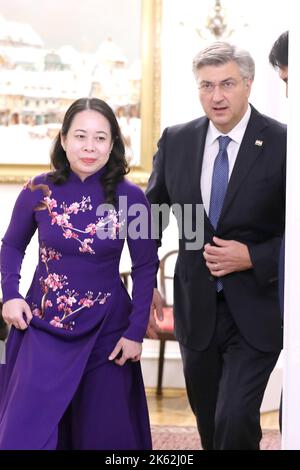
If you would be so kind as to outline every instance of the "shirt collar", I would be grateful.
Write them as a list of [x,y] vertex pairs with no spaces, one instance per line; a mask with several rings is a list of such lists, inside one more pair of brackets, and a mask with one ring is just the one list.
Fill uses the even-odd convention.
[[[227,135],[234,141],[239,144],[240,144],[243,138],[245,130],[248,124],[250,118],[251,112],[251,108],[249,104],[248,105],[247,110],[243,117],[231,131]],[[220,132],[215,126],[211,120],[210,120],[207,134],[207,138],[206,142],[210,145],[221,135],[226,135]]]

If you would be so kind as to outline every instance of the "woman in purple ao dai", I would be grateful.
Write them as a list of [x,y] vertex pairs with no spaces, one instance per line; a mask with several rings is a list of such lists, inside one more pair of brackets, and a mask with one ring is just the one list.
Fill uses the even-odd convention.
[[[1,265],[4,319],[11,327],[6,347],[6,364],[0,366],[0,449],[32,449],[36,450],[71,449],[151,449],[149,419],[140,364],[142,342],[147,327],[158,262],[155,241],[150,238],[150,210],[143,192],[124,178],[127,171],[123,142],[117,121],[111,108],[100,99],[77,99],[66,113],[60,134],[55,140],[51,158],[54,171],[37,176],[27,183],[17,199],[9,226],[2,240]],[[25,298],[19,293],[20,271],[25,250],[36,230],[38,230],[39,259],[30,288]],[[126,237],[132,262],[133,291],[130,298],[120,278],[118,265]],[[136,214],[131,216],[133,203],[144,209],[142,236],[133,236],[129,229],[136,221]],[[129,210],[120,209],[122,196]],[[105,202],[112,205],[107,210],[99,212]]]

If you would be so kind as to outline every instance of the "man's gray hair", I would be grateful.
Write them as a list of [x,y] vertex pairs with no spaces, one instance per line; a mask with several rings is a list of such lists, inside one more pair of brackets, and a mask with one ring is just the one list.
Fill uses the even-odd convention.
[[193,71],[196,77],[198,71],[203,67],[209,65],[213,65],[218,66],[233,61],[237,64],[240,70],[242,77],[246,79],[254,79],[255,71],[255,64],[253,59],[248,51],[239,48],[226,42],[215,42],[197,54],[193,61]]

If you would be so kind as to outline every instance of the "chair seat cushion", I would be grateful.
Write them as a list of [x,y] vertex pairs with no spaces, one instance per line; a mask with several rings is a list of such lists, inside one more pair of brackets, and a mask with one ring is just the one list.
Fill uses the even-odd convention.
[[173,311],[173,307],[164,307],[163,310],[164,316],[164,320],[160,321],[161,320],[157,320],[157,322],[159,326],[162,331],[171,332],[175,331],[174,330],[174,322]]

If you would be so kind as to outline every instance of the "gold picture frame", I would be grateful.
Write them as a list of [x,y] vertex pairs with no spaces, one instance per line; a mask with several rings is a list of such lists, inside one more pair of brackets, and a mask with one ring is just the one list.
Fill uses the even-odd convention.
[[[152,165],[152,158],[160,132],[160,93],[161,85],[160,40],[161,26],[162,0],[141,0],[142,4],[141,33],[141,49],[142,73],[141,96],[141,156],[139,166],[132,167],[128,177],[133,181],[143,187],[147,184]],[[41,173],[49,171],[51,165],[31,164],[18,164],[0,163],[0,183],[5,184],[21,184],[25,182],[32,176]]]

